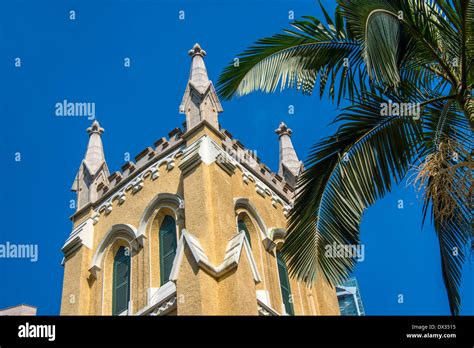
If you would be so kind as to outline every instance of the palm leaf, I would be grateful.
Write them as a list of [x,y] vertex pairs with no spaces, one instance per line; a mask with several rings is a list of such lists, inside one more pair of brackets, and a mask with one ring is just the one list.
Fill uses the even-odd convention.
[[[225,68],[218,81],[217,88],[220,98],[229,99],[234,96],[242,96],[255,91],[274,92],[279,85],[281,90],[288,88],[294,88],[306,94],[311,94],[319,76],[320,82],[320,96],[326,89],[326,81],[330,80],[329,96],[334,100],[336,96],[339,103],[344,96],[352,100],[357,93],[357,89],[364,88],[367,83],[366,74],[358,70],[363,62],[359,43],[353,40],[351,33],[345,29],[339,9],[336,9],[335,22],[326,14],[327,26],[313,17],[305,16],[305,20],[295,21],[292,25],[295,30],[285,30],[283,34],[278,34],[271,37],[262,39],[239,56],[239,63],[237,67],[234,61]],[[345,87],[336,91],[334,86],[337,81]]]
[[438,101],[427,106],[423,119],[424,139],[423,159],[416,172],[419,189],[424,191],[424,198],[423,215],[425,220],[428,211],[430,211],[439,242],[443,279],[448,295],[451,312],[456,315],[460,313],[461,301],[459,291],[466,247],[472,237],[469,232],[472,228],[472,176],[473,165],[471,151],[473,147],[472,133],[466,119],[456,103],[451,99],[450,101]]
[[[368,2],[364,0],[339,0],[343,15],[354,34],[355,39],[361,42],[363,47],[368,71],[374,78],[380,81],[387,87],[396,88],[400,81],[398,72],[404,68],[428,69],[441,77],[455,82],[454,71],[448,62],[455,54],[446,54],[449,48],[456,47],[456,41],[459,36],[445,18],[441,16],[441,9],[428,1],[420,0],[375,0]],[[439,30],[441,26],[445,32],[457,34],[452,36],[446,35],[441,36]],[[447,38],[443,44],[443,40]]]
[[298,195],[289,218],[288,229],[289,233],[282,250],[283,255],[287,261],[290,273],[300,279],[311,282],[321,273],[330,284],[336,285],[349,274],[355,265],[355,260],[351,258],[333,258],[326,255],[327,245],[357,245],[359,241],[359,225],[364,210],[391,189],[392,182],[400,182],[407,171],[411,162],[416,155],[418,147],[422,140],[420,123],[406,117],[381,117],[381,104],[388,101],[370,93],[359,102],[345,109],[336,120],[342,123],[335,136],[325,139],[314,146],[306,164],[307,168],[298,185]]

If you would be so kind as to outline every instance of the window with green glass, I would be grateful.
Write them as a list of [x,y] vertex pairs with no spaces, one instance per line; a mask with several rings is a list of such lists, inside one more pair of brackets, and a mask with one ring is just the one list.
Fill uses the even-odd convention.
[[114,258],[113,273],[113,294],[112,298],[113,303],[112,308],[112,315],[118,315],[127,310],[129,301],[130,293],[130,252],[128,247],[121,246],[117,252]]
[[161,224],[159,232],[160,260],[160,271],[161,285],[165,284],[169,279],[171,272],[176,252],[177,247],[176,226],[174,218],[168,215],[166,215]]
[[239,232],[243,230],[246,236],[250,246],[251,246],[251,241],[250,234],[246,225],[243,219],[241,218],[239,218],[238,223],[238,230]]
[[277,254],[277,260],[279,276],[283,302],[285,307],[285,310],[288,315],[294,315],[294,311],[292,302],[292,298],[289,278],[287,269],[286,264],[278,251]]

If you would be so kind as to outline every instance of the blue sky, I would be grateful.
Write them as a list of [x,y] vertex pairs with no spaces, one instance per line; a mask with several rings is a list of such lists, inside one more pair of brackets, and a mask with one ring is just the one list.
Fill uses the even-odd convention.
[[[59,314],[62,284],[61,248],[71,229],[69,200],[76,198],[70,188],[85,151],[88,137],[85,130],[91,123],[86,117],[55,117],[55,103],[64,101],[96,103],[96,117],[106,131],[103,138],[107,161],[111,171],[120,170],[127,152],[132,157],[185,121],[178,109],[188,76],[190,61],[187,51],[198,41],[207,52],[206,62],[210,78],[216,82],[221,71],[235,56],[258,39],[278,32],[289,25],[288,11],[294,11],[295,16],[309,15],[322,16],[316,1],[242,1],[139,1],[16,1],[0,2],[0,110],[5,123],[0,142],[0,153],[2,164],[0,194],[0,243],[39,244],[39,258],[37,262],[21,259],[0,259],[0,308],[22,303],[36,305],[40,315]],[[421,204],[413,189],[403,185],[365,212],[361,228],[362,242],[365,246],[365,259],[355,271],[367,315],[439,314],[449,316],[449,308],[441,276],[438,245],[433,227],[427,226],[421,231]],[[305,97],[293,91],[273,94],[257,93],[224,103],[219,122],[248,148],[255,149],[263,162],[276,171],[278,167],[278,141],[274,131],[283,119],[293,130],[293,142],[301,159],[305,158],[311,145],[335,130],[327,124],[338,114],[335,106],[315,96]],[[462,314],[474,314],[474,272],[471,264],[466,263],[462,291]],[[131,68],[124,68],[124,58],[131,58]],[[69,20],[70,10],[75,10],[76,20]],[[334,1],[323,2],[332,12]],[[21,68],[14,66],[16,57],[21,58]],[[294,106],[294,115],[288,115],[289,104]],[[397,207],[400,198],[405,202],[403,210]],[[179,20],[179,10],[184,10],[185,20]],[[21,161],[15,161],[16,152],[21,153]],[[397,303],[401,293],[405,303]]]

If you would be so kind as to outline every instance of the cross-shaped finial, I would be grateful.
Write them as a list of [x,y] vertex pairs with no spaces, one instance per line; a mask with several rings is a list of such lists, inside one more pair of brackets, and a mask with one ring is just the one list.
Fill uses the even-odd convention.
[[196,43],[191,50],[188,51],[188,54],[192,57],[194,57],[196,55],[201,55],[199,56],[204,57],[206,55],[206,51],[202,49],[200,45],[197,43]]
[[91,126],[92,127],[87,128],[87,133],[90,135],[94,133],[98,133],[100,136],[104,131],[104,129],[100,127],[99,121],[95,120],[94,121]]
[[278,129],[274,130],[276,131],[274,132],[280,136],[284,135],[288,135],[291,136],[292,132],[292,130],[283,122],[281,122],[278,128]]

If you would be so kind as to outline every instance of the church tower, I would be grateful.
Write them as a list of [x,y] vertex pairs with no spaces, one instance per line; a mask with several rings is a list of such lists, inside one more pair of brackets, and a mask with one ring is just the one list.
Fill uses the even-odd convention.
[[89,143],[73,187],[78,194],[78,207],[72,217],[73,229],[63,247],[64,259],[64,277],[61,314],[68,315],[326,315],[340,314],[335,289],[320,279],[311,287],[290,277],[279,251],[285,241],[287,216],[293,203],[296,179],[303,169],[291,142],[291,130],[282,123],[277,131],[280,141],[280,173],[275,173],[228,131],[220,127],[218,116],[223,110],[204,64],[205,51],[197,44],[189,52],[191,63],[189,78],[180,107],[186,119],[184,129],[176,128],[140,152],[133,161],[125,163],[119,171],[109,174],[103,151],[101,136],[103,130],[96,121],[89,129]]

